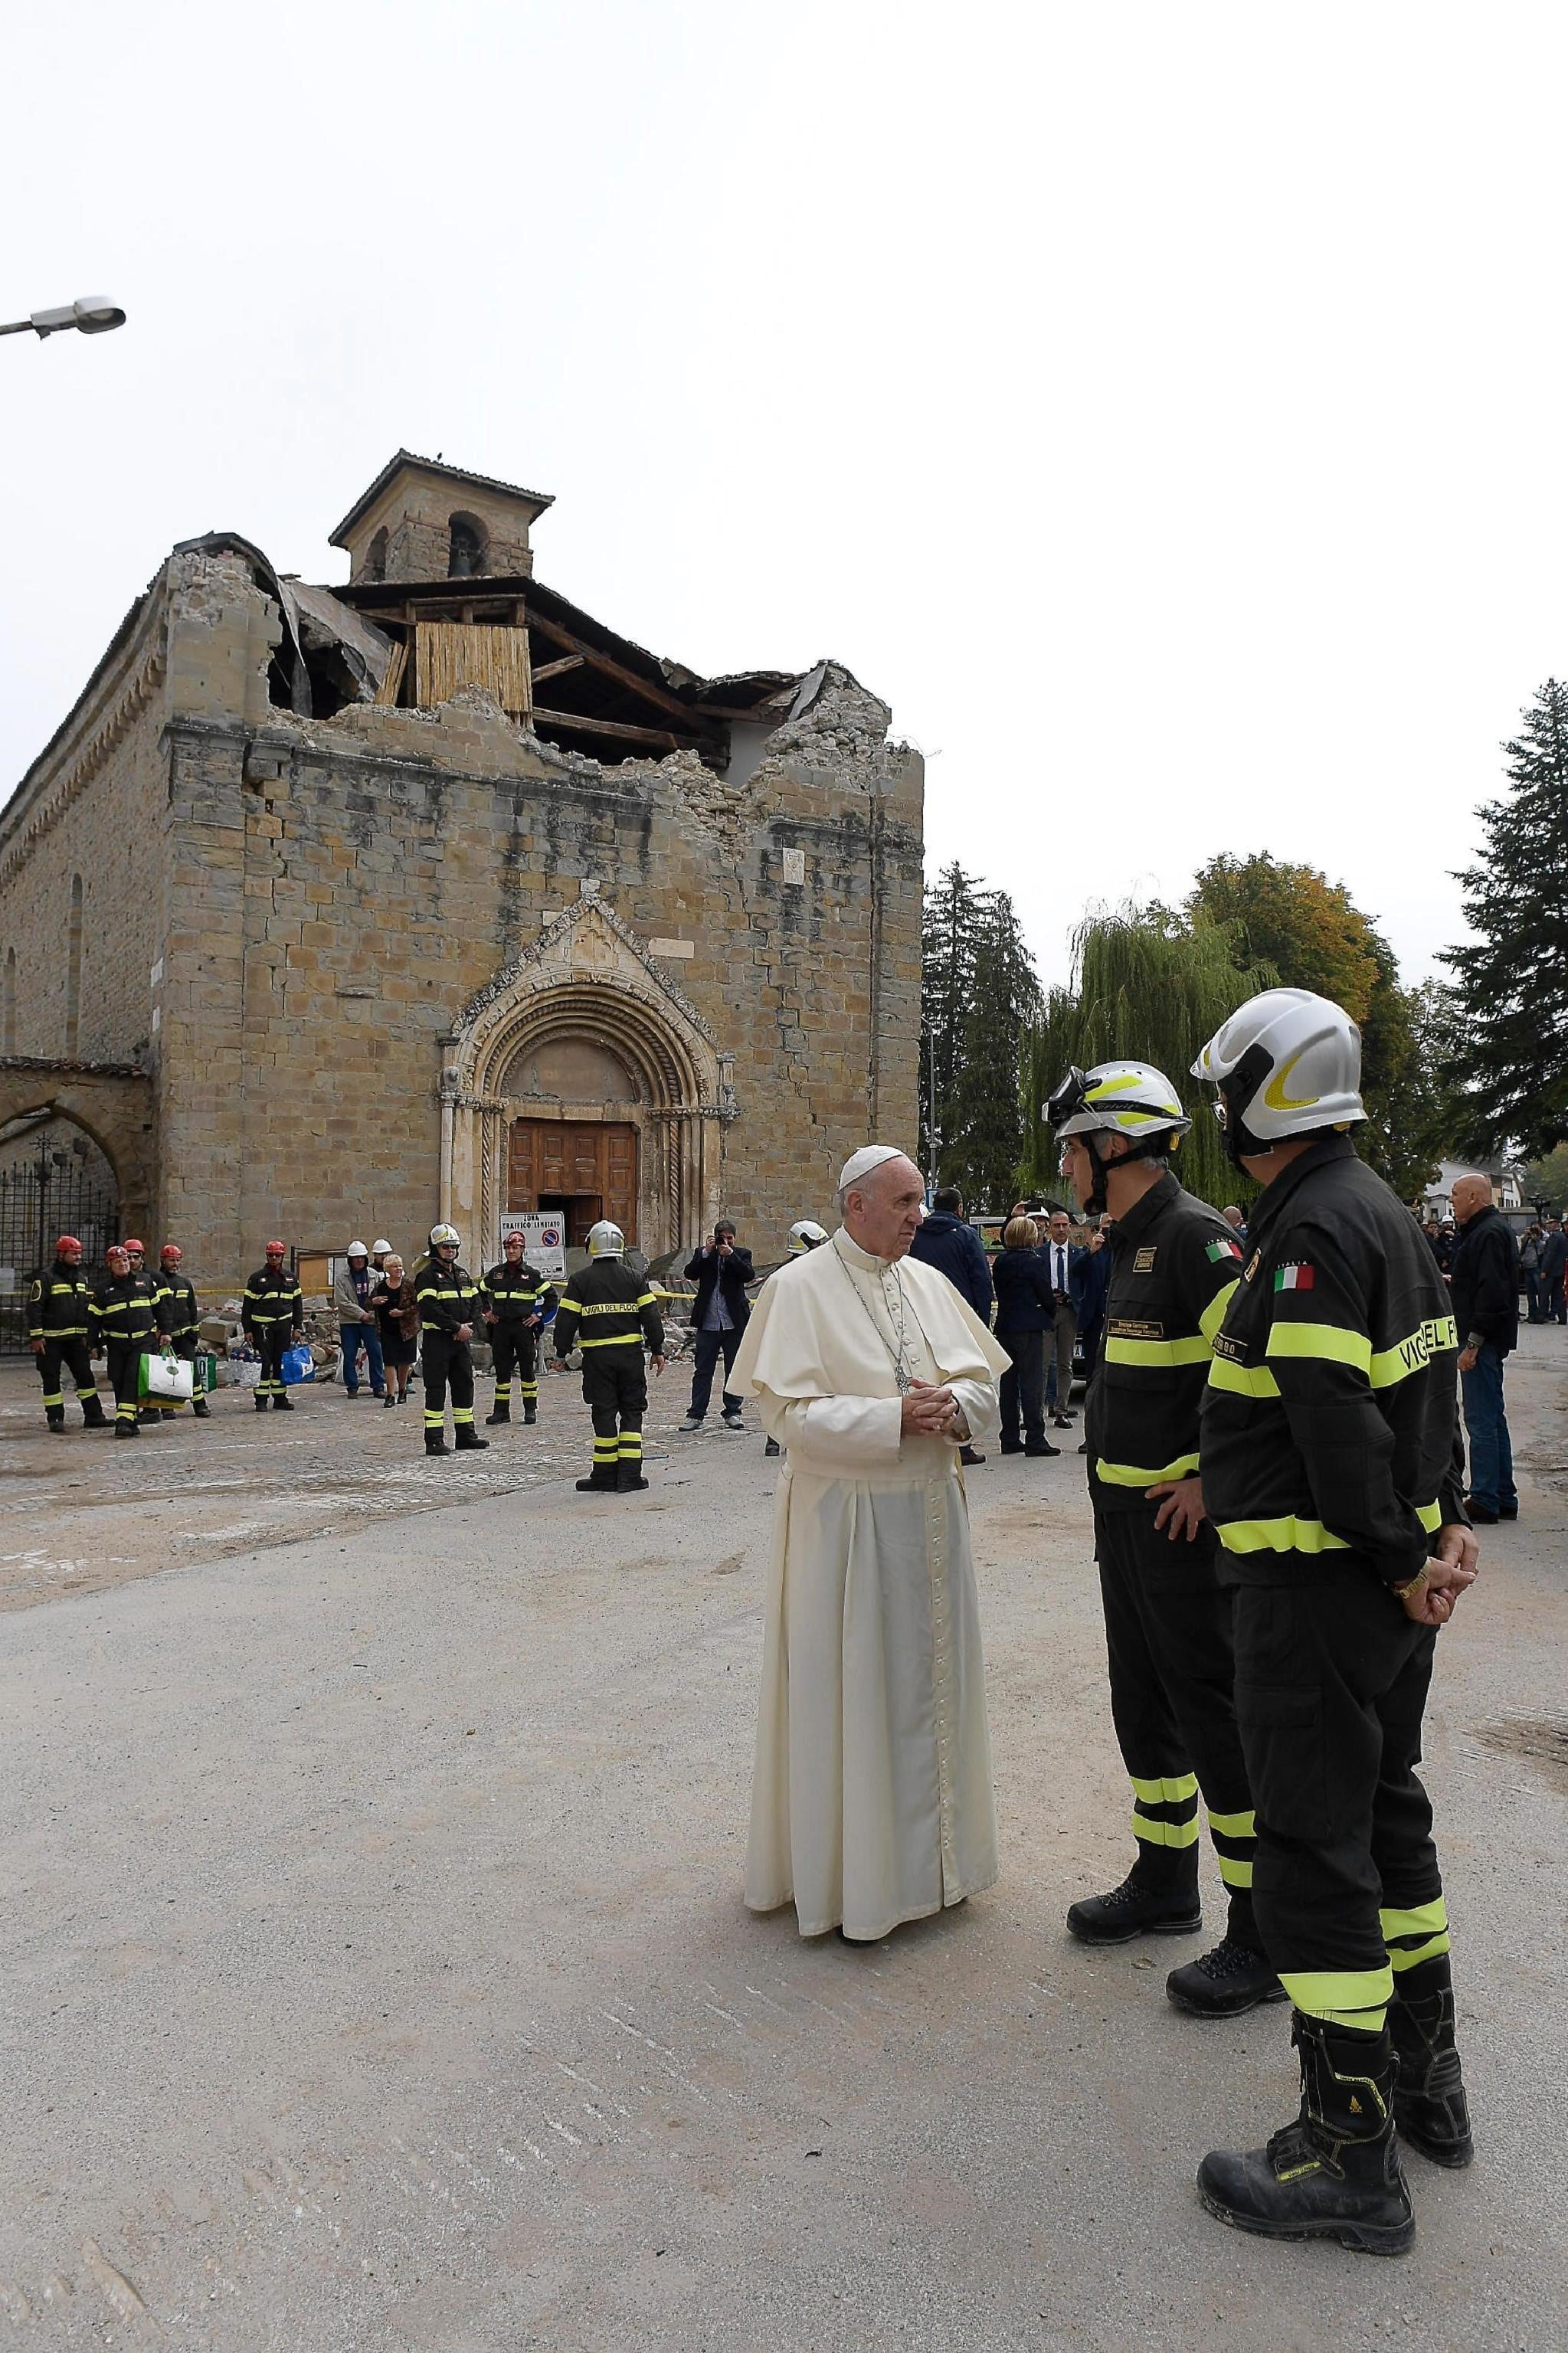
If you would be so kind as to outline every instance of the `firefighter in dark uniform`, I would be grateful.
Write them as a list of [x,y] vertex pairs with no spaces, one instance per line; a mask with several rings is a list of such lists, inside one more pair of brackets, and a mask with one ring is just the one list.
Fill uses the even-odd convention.
[[[148,1270],[145,1245],[138,1237],[126,1237],[123,1245],[128,1256],[132,1273],[137,1277],[145,1277],[152,1282],[154,1298],[158,1295],[160,1288],[158,1281]],[[162,1405],[144,1397],[139,1402],[138,1416],[143,1426],[162,1428],[165,1418]]]
[[255,1389],[255,1409],[264,1413],[270,1402],[278,1410],[293,1410],[283,1379],[282,1356],[291,1341],[302,1336],[303,1314],[302,1296],[296,1276],[285,1268],[286,1244],[275,1239],[265,1245],[263,1266],[249,1278],[242,1299],[241,1327],[256,1346],[260,1357],[260,1374]]
[[576,1482],[577,1491],[638,1492],[648,1487],[642,1473],[642,1425],[647,1401],[644,1343],[658,1375],[663,1370],[663,1326],[654,1293],[625,1264],[625,1237],[615,1224],[600,1220],[588,1234],[588,1266],[567,1277],[555,1326],[555,1353],[563,1361],[575,1343],[583,1352],[582,1392],[591,1412],[594,1433],[593,1465],[590,1477]]
[[1106,1629],[1113,1723],[1133,1791],[1134,1867],[1118,1887],[1073,1905],[1066,1925],[1082,1942],[1111,1945],[1145,1933],[1192,1933],[1200,1927],[1198,1802],[1201,1788],[1228,1904],[1227,1933],[1217,1947],[1169,1975],[1166,1992],[1180,2009],[1204,2016],[1235,2016],[1284,1994],[1256,1933],[1252,1900],[1255,1820],[1232,1699],[1232,1591],[1220,1579],[1217,1538],[1204,1514],[1199,1472],[1199,1419],[1213,1345],[1241,1269],[1241,1249],[1224,1218],[1184,1190],[1168,1166],[1191,1123],[1169,1078],[1147,1063],[1121,1060],[1070,1072],[1045,1109],[1064,1145],[1063,1166],[1082,1207],[1113,1218],[1102,1354],[1092,1372],[1085,1413],[1089,1479]]
[[456,1451],[484,1451],[490,1444],[476,1432],[473,1420],[474,1373],[471,1345],[483,1298],[479,1285],[457,1261],[461,1240],[455,1228],[440,1223],[429,1230],[429,1258],[416,1280],[416,1297],[422,1334],[421,1356],[424,1388],[424,1432],[427,1455],[444,1456],[450,1453],[444,1437],[446,1397],[450,1386]]
[[509,1424],[514,1366],[526,1426],[537,1422],[537,1352],[539,1329],[556,1306],[556,1292],[540,1272],[524,1261],[523,1237],[514,1231],[503,1240],[503,1261],[490,1270],[483,1279],[484,1319],[490,1334],[496,1382],[493,1412],[487,1419],[487,1427]]
[[91,1367],[90,1345],[92,1286],[82,1272],[82,1246],[79,1239],[66,1234],[58,1239],[52,1265],[35,1278],[29,1289],[27,1333],[43,1386],[47,1424],[51,1432],[65,1431],[65,1405],[62,1367],[70,1371],[85,1428],[99,1429],[108,1426]]
[[1442,1276],[1412,1215],[1358,1156],[1347,1129],[1362,1119],[1360,1033],[1340,1007],[1304,990],[1277,988],[1250,999],[1205,1046],[1193,1073],[1215,1083],[1231,1155],[1265,1189],[1250,1216],[1243,1273],[1218,1334],[1200,1426],[1203,1499],[1234,1587],[1235,1704],[1256,1814],[1254,1900],[1262,1939],[1292,2001],[1303,2088],[1299,2115],[1260,2150],[1212,2152],[1198,2173],[1202,2202],[1221,2220],[1268,2236],[1333,2238],[1351,2249],[1397,2254],[1414,2235],[1399,2140],[1446,2167],[1467,2164],[1473,2150],[1455,2032],[1448,1929],[1428,1798],[1414,1772],[1437,1634],[1476,1572],[1476,1541],[1466,1521],[1457,1423],[1455,1324]]
[[[200,1317],[194,1285],[181,1273],[183,1253],[178,1245],[167,1242],[160,1250],[159,1293],[165,1309],[165,1329],[175,1356],[194,1365],[197,1350]],[[205,1394],[198,1389],[193,1393],[193,1414],[197,1418],[212,1418]],[[180,1409],[176,1405],[165,1404],[162,1409],[165,1419]]]
[[155,1279],[133,1270],[128,1249],[116,1243],[106,1250],[107,1278],[94,1294],[90,1311],[95,1343],[105,1349],[108,1373],[116,1401],[114,1433],[116,1440],[139,1437],[140,1369],[142,1357],[163,1345],[164,1313]]

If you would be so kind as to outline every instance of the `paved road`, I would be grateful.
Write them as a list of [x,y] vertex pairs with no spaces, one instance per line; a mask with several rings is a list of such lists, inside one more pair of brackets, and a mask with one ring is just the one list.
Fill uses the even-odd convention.
[[1201,2215],[1192,2168],[1214,2140],[1271,2130],[1293,2103],[1281,2013],[1206,2030],[1170,2010],[1161,1972],[1192,1945],[1096,1956],[1065,1939],[1066,1902],[1120,1870],[1127,1802],[1107,1728],[1096,1597],[1076,1461],[991,1463],[972,1481],[1005,1866],[995,1891],[863,1954],[747,1915],[738,1900],[768,1504],[760,1443],[709,1435],[672,1459],[648,1496],[620,1505],[546,1484],[207,1562],[16,1612],[0,1621],[6,2122],[0,2142],[0,2306],[21,2347],[212,2347],[218,2353],[562,2353],[1148,2348],[1554,2353],[1568,2340],[1560,2149],[1567,2041],[1561,1977],[1568,1781],[1563,1389],[1568,1335],[1532,1334],[1511,1384],[1527,1462],[1525,1518],[1489,1544],[1486,1577],[1444,1648],[1427,1756],[1446,1856],[1481,2161],[1460,2178],[1410,2161],[1422,2235],[1400,2264],[1241,2240]]

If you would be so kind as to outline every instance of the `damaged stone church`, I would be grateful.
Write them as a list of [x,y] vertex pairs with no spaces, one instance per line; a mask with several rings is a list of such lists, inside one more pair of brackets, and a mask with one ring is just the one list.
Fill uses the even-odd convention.
[[0,812],[0,1147],[19,1121],[84,1134],[112,1173],[122,1226],[180,1240],[204,1289],[233,1285],[275,1231],[302,1253],[340,1250],[353,1230],[416,1245],[438,1216],[458,1225],[471,1265],[493,1259],[505,1209],[558,1210],[575,1244],[599,1215],[614,1218],[649,1258],[693,1245],[717,1212],[732,1216],[766,1261],[796,1216],[830,1217],[836,1166],[867,1139],[915,1140],[918,1057],[923,767],[918,755],[888,741],[889,711],[838,664],[707,679],[622,638],[535,577],[531,534],[551,500],[400,450],[330,535],[349,558],[348,584],[327,589],[277,573],[258,546],[227,532],[178,544],[130,612],[63,723]]

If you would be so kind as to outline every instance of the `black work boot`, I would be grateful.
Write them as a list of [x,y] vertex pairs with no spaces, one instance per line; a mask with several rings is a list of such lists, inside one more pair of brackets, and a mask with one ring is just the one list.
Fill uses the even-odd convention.
[[1343,2031],[1297,2012],[1292,2033],[1303,2063],[1300,2114],[1257,2151],[1212,2151],[1197,2174],[1200,2201],[1215,2219],[1248,2232],[1280,2239],[1330,2238],[1350,2250],[1393,2256],[1409,2251],[1415,2225],[1402,2168],[1392,2105],[1396,2065],[1388,2031],[1373,2035]]
[[471,1421],[456,1424],[454,1431],[455,1448],[457,1451],[487,1451],[491,1442],[480,1437]]
[[49,1407],[46,1409],[47,1428],[51,1434],[63,1434],[65,1430],[65,1409],[62,1404],[59,1408]]
[[601,1464],[596,1463],[588,1477],[576,1482],[576,1490],[580,1493],[599,1492],[614,1492],[617,1484],[618,1465],[614,1463]]
[[533,1402],[525,1402],[524,1409],[524,1426],[535,1426],[537,1421],[537,1410],[536,1404]]
[[1394,1977],[1395,1997],[1388,2010],[1388,2025],[1399,2065],[1393,2105],[1402,2137],[1430,2160],[1453,2169],[1469,2165],[1475,2153],[1455,2034],[1455,2008],[1449,1956],[1444,1954]]
[[1128,1941],[1143,1933],[1195,1933],[1202,1928],[1202,1911],[1195,1879],[1161,1884],[1141,1875],[1137,1865],[1125,1881],[1110,1892],[1079,1900],[1070,1907],[1065,1920],[1073,1936],[1090,1945],[1110,1945]]
[[193,1401],[193,1412],[196,1418],[204,1419],[211,1418],[209,1406],[205,1396],[196,1396]]
[[272,1398],[275,1410],[291,1411],[295,1409],[291,1399],[284,1393],[279,1393]]
[[1285,1990],[1265,1953],[1227,1935],[1216,1947],[1171,1972],[1165,1984],[1168,1997],[1178,2009],[1196,2016],[1213,2018],[1239,2016],[1261,2004],[1285,1999]]
[[425,1433],[425,1450],[428,1456],[447,1456],[450,1451],[445,1442],[444,1432],[439,1429],[428,1429]]
[[616,1467],[616,1490],[622,1493],[645,1491],[650,1483],[642,1474],[641,1459],[620,1459]]
[[135,1419],[117,1417],[114,1427],[114,1436],[116,1440],[133,1439],[140,1437],[140,1427]]
[[256,1413],[265,1413],[268,1409],[270,1401],[267,1397],[258,1395],[254,1401]]
[[93,1396],[82,1404],[83,1426],[88,1429],[100,1430],[109,1426],[101,1399]]
[[491,1415],[486,1418],[486,1426],[503,1426],[510,1423],[510,1403],[498,1401],[494,1404]]

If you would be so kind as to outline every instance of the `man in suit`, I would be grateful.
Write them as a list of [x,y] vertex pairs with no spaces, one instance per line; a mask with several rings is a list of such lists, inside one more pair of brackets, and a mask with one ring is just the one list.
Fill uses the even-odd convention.
[[1047,1340],[1048,1349],[1054,1345],[1054,1357],[1047,1383],[1054,1388],[1054,1427],[1067,1429],[1075,1416],[1070,1405],[1073,1357],[1078,1321],[1074,1301],[1074,1272],[1088,1254],[1083,1246],[1072,1242],[1072,1223],[1065,1209],[1055,1209],[1050,1215],[1046,1238],[1042,1246],[1055,1304],[1054,1332]]
[[[722,1353],[726,1382],[750,1314],[746,1285],[755,1279],[752,1254],[736,1245],[735,1226],[722,1219],[685,1267],[685,1278],[697,1285],[690,1324],[696,1345],[691,1404],[680,1432],[690,1435],[703,1429],[716,1367]],[[727,1431],[744,1433],[741,1397],[726,1388],[722,1394],[723,1423]]]

